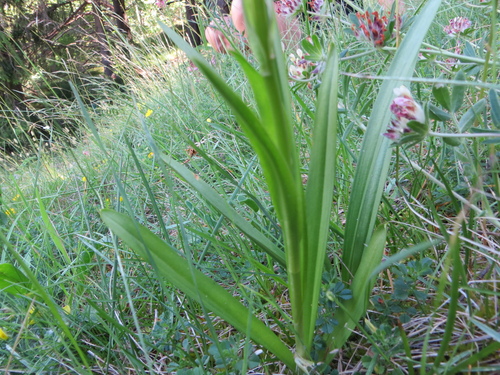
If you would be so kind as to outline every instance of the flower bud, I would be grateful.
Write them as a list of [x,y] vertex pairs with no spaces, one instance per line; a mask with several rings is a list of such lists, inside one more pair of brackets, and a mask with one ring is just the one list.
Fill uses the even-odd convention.
[[[404,85],[394,89],[396,97],[390,105],[390,111],[394,114],[394,118],[388,128],[384,136],[394,141],[399,141],[403,135],[414,132],[416,128],[415,125],[421,124],[422,126],[418,128],[418,132],[424,136],[427,132],[426,119],[425,113],[421,106],[414,100],[409,90]],[[411,127],[407,124],[411,121],[412,122]],[[413,140],[416,137],[412,137]]]

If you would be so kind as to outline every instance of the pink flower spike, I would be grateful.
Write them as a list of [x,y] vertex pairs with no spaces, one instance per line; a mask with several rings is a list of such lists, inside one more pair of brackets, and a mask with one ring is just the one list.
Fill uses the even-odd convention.
[[312,7],[313,12],[318,13],[320,12],[322,5],[323,7],[324,1],[325,0],[312,0],[307,3]]
[[189,63],[189,66],[187,67],[187,71],[190,72],[198,71],[198,67],[196,66],[195,65],[191,60]]
[[400,141],[403,135],[414,131],[408,126],[408,122],[415,121],[422,124],[422,129],[425,129],[425,114],[422,108],[413,98],[409,90],[404,86],[400,86],[399,88],[395,88],[394,91],[395,97],[390,106],[390,111],[393,113],[394,117],[387,129],[387,132],[382,135],[396,142]]
[[396,97],[404,97],[409,99],[413,99],[413,98],[410,91],[409,92],[408,88],[403,85],[398,88],[394,88],[393,92]]
[[378,12],[374,12],[370,13],[367,11],[363,14],[358,12],[356,15],[359,25],[359,29],[354,23],[351,27],[351,29],[358,40],[367,40],[372,42],[375,47],[380,47],[384,46],[385,40],[385,33],[387,29],[388,24],[388,20],[386,16],[379,16]]
[[457,35],[456,34],[464,32],[466,30],[471,27],[472,23],[471,22],[468,18],[464,17],[456,17],[448,22],[450,24],[445,27],[444,26],[444,30],[448,35],[453,36]]
[[275,2],[275,8],[277,13],[280,14],[287,15],[291,15],[295,14],[298,10],[302,3],[302,1],[300,0],[279,0]]
[[311,16],[311,19],[317,21],[321,19],[320,12],[321,14],[321,10],[324,4],[324,0],[311,0],[309,1],[308,2],[308,6],[309,5],[312,11],[312,13],[315,13],[315,15]]
[[394,89],[394,93],[396,97],[393,101],[390,107],[391,112],[395,115],[398,120],[403,118],[409,121],[413,120],[421,123],[425,123],[425,114],[422,108],[413,98],[409,90],[405,86],[401,86]]

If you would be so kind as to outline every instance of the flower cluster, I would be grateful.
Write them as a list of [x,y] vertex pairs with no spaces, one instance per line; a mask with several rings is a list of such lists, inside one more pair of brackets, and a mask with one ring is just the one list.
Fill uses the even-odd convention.
[[311,19],[316,21],[321,20],[321,16],[320,15],[322,8],[324,4],[324,0],[310,0],[312,1],[308,1],[308,6],[309,4],[310,8],[315,15],[313,15],[310,17]]
[[[449,57],[445,61],[445,63],[448,68],[454,68],[458,63],[458,59]],[[462,52],[462,50],[460,42],[458,42],[454,49],[454,53],[457,54],[461,54]]]
[[355,36],[360,40],[367,40],[373,42],[375,47],[383,47],[385,40],[385,34],[387,30],[388,20],[386,16],[381,17],[377,11],[371,13],[367,11],[363,14],[359,13],[356,14],[357,22],[350,27]]
[[396,97],[391,104],[390,109],[395,118],[391,122],[384,136],[394,141],[399,141],[404,134],[410,133],[414,130],[407,124],[412,120],[421,124],[425,124],[425,114],[422,108],[413,98],[409,90],[404,85],[394,89]]
[[455,17],[455,18],[449,21],[449,25],[445,26],[444,30],[448,35],[453,36],[459,33],[461,33],[470,28],[472,24],[470,20],[468,18],[464,17]]
[[308,3],[314,13],[319,13],[324,3],[324,0],[312,0],[308,2]]
[[321,73],[324,68],[324,64],[321,62],[314,62],[306,59],[306,55],[301,49],[297,49],[296,55],[290,54],[289,58],[292,63],[289,68],[289,74],[292,79],[300,81],[309,80]]
[[299,0],[278,0],[275,4],[275,9],[278,14],[288,15],[292,15],[296,13],[300,7],[303,1]]

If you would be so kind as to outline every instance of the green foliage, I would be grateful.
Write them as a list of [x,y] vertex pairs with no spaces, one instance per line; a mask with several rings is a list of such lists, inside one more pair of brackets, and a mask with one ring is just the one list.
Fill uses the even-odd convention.
[[230,368],[236,370],[231,374],[243,373],[244,366],[248,371],[256,367],[260,364],[260,360],[258,356],[253,353],[245,360],[239,359],[238,350],[239,350],[238,343],[233,339],[229,339],[218,343],[211,344],[208,349],[208,353],[212,356],[212,360],[214,363],[214,368],[219,369],[225,369]]
[[251,312],[223,288],[196,269],[185,259],[179,256],[177,252],[165,243],[146,228],[139,225],[133,220],[124,215],[111,210],[102,210],[101,215],[104,222],[115,234],[121,238],[144,259],[149,261],[157,271],[170,282],[210,311],[214,312],[230,323],[237,329],[244,333],[248,333],[251,338],[271,351],[290,367],[294,365],[293,356],[283,343],[276,337],[272,331],[259,320],[253,316]]
[[[253,48],[229,55],[214,54],[209,45],[187,50],[199,69],[160,42],[148,45],[149,36],[157,33],[156,15],[171,25],[178,21],[166,18],[172,9],[153,10],[139,22],[131,17],[137,44],[129,46],[130,56],[113,62],[128,84],[126,94],[96,78],[77,80],[70,65],[62,69],[74,86],[70,91],[44,74],[30,77],[49,90],[41,95],[34,84],[23,123],[14,112],[2,112],[19,140],[31,138],[22,127],[85,122],[81,138],[69,149],[54,138],[35,155],[1,156],[0,181],[0,269],[6,270],[0,284],[0,355],[4,371],[32,373],[167,373],[190,374],[223,373],[294,373],[295,360],[308,373],[359,372],[389,374],[496,372],[498,297],[498,210],[499,182],[497,52],[496,2],[441,7],[431,21],[435,1],[409,2],[401,30],[392,17],[383,47],[343,31],[349,18],[322,7],[322,20],[308,19],[311,40],[301,42],[302,53],[276,50],[276,35],[260,44],[265,33],[277,31],[270,22],[260,30],[262,2],[250,5],[259,29],[249,35]],[[381,136],[391,119],[392,87],[404,82],[427,113],[426,132],[419,133],[419,124],[408,124],[414,141],[395,148]],[[311,81],[287,76],[288,53],[304,57]],[[450,36],[442,28],[456,16],[470,17],[472,28]],[[343,261],[350,259],[349,248],[359,253],[357,273],[351,274]],[[371,207],[360,203],[356,215],[348,211],[357,205],[355,191],[367,193]],[[354,232],[365,236],[358,249],[347,246]],[[298,254],[298,276],[288,273],[292,254]],[[313,340],[301,357],[292,353],[303,344],[300,337]],[[138,4],[133,8],[144,16],[154,4]],[[336,124],[336,137],[324,125],[331,117]],[[88,100],[96,86],[103,100]],[[367,144],[384,143],[378,155]],[[308,238],[305,245],[291,243],[290,239]],[[398,62],[406,65],[404,75],[394,65]],[[318,313],[307,311],[310,303],[317,305]],[[70,32],[61,42],[75,41]],[[203,75],[215,80],[219,91]],[[367,226],[353,231],[358,222]],[[292,278],[296,294],[290,295]],[[426,32],[421,25],[433,22]]]
[[423,258],[422,260],[410,261],[408,263],[399,265],[392,270],[397,277],[394,281],[394,292],[393,297],[397,300],[406,300],[412,295],[420,303],[425,303],[429,295],[425,291],[421,291],[416,288],[416,283],[419,281],[424,281],[423,277],[433,272],[431,266],[434,262],[428,258]]
[[0,291],[6,292],[15,295],[24,295],[28,293],[31,289],[31,284],[29,280],[18,268],[11,264],[7,263],[2,263],[4,264],[0,264]]
[[494,126],[498,129],[500,128],[500,100],[499,100],[497,92],[495,90],[491,89],[489,92],[489,100],[491,108],[491,115],[492,121]]
[[[320,282],[325,253],[335,168],[336,108],[338,64],[335,49],[330,50],[323,84],[320,90],[315,119],[315,127],[307,187],[304,195],[292,127],[289,89],[286,79],[278,32],[274,20],[264,2],[254,2],[246,7],[249,38],[255,54],[261,65],[258,72],[240,55],[234,54],[246,74],[253,89],[259,113],[253,113],[222,80],[201,57],[167,27],[162,26],[167,35],[186,52],[188,56],[206,76],[225,99],[234,112],[259,157],[276,212],[283,229],[285,252],[295,326],[298,335],[297,340],[298,357],[308,358],[311,347],[316,319],[316,307],[319,296]],[[270,22],[261,22],[266,18]]]
[[385,374],[400,375],[404,373],[400,369],[388,370],[391,366],[391,359],[403,353],[402,341],[397,328],[392,327],[387,324],[383,323],[378,326],[376,326],[366,319],[365,324],[366,330],[371,333],[372,341],[377,344],[371,347],[371,353],[362,357],[361,361],[368,372],[372,372],[376,374]]

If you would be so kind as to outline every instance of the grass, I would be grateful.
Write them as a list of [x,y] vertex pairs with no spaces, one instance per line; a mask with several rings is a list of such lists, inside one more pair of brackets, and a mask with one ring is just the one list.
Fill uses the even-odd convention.
[[[2,156],[0,238],[2,249],[0,264],[14,264],[15,268],[2,268],[0,327],[8,337],[0,342],[1,370],[12,373],[173,373],[184,374],[223,373],[294,373],[288,351],[300,347],[301,328],[290,290],[289,261],[282,254],[291,247],[286,238],[288,229],[268,172],[242,118],[198,70],[194,70],[179,50],[171,50],[165,70],[165,50],[143,47],[132,50],[131,61],[122,61],[124,72],[129,65],[140,69],[144,74],[127,76],[129,93],[109,92],[113,99],[96,106],[54,103],[61,116],[78,122],[84,130],[76,145],[35,148],[35,156],[24,162],[18,155]],[[332,26],[319,32],[324,53],[330,40],[340,53],[339,65],[336,164],[332,206],[326,219],[328,230],[324,271],[319,266],[318,315],[310,343],[298,362],[312,373],[443,374],[500,372],[498,322],[499,223],[498,216],[498,147],[493,135],[474,137],[482,131],[499,132],[497,49],[485,47],[496,40],[496,20],[487,9],[498,7],[496,0],[489,3],[443,1],[424,39],[414,70],[394,73],[396,46],[391,42],[379,50],[345,32],[348,17],[326,21]],[[433,135],[395,147],[381,136],[388,124],[392,90],[403,80],[428,114]],[[309,177],[318,92],[312,86],[294,84],[290,97],[289,114],[300,185]],[[256,98],[255,86],[232,56],[216,55],[212,68],[254,111],[266,109]],[[371,241],[384,249],[384,262],[361,261],[358,282],[349,277],[359,266],[349,266],[349,255]],[[202,296],[207,278],[214,281],[208,292],[221,289],[241,305],[235,322],[223,304]],[[100,215],[111,210],[127,215],[130,227],[126,232],[110,231]],[[442,31],[453,17],[467,15],[474,26],[453,38]],[[387,158],[384,169],[373,177],[380,191],[375,193],[362,164],[379,157]],[[253,331],[258,323],[273,333],[276,346],[267,346]],[[362,241],[353,236],[353,217],[369,220]],[[150,248],[166,249],[156,255],[138,249],[153,238],[152,232],[164,241]],[[411,27],[410,18],[423,9],[411,1],[407,11],[407,27]],[[142,240],[133,245],[125,238],[140,225]],[[387,150],[366,158],[372,144],[381,142]],[[370,207],[353,198],[362,190],[373,200]],[[182,281],[172,280],[172,273],[186,266]],[[465,133],[458,143],[439,136]],[[358,292],[373,275],[373,289]],[[200,54],[212,59],[210,48],[202,47]],[[257,63],[249,52],[244,53],[254,67]],[[354,332],[341,331],[345,321]],[[402,41],[412,33],[404,27]],[[167,259],[148,258],[172,253]],[[370,244],[364,252],[375,257]],[[80,114],[83,107],[89,113],[86,119]],[[435,90],[438,81],[445,89]]]

